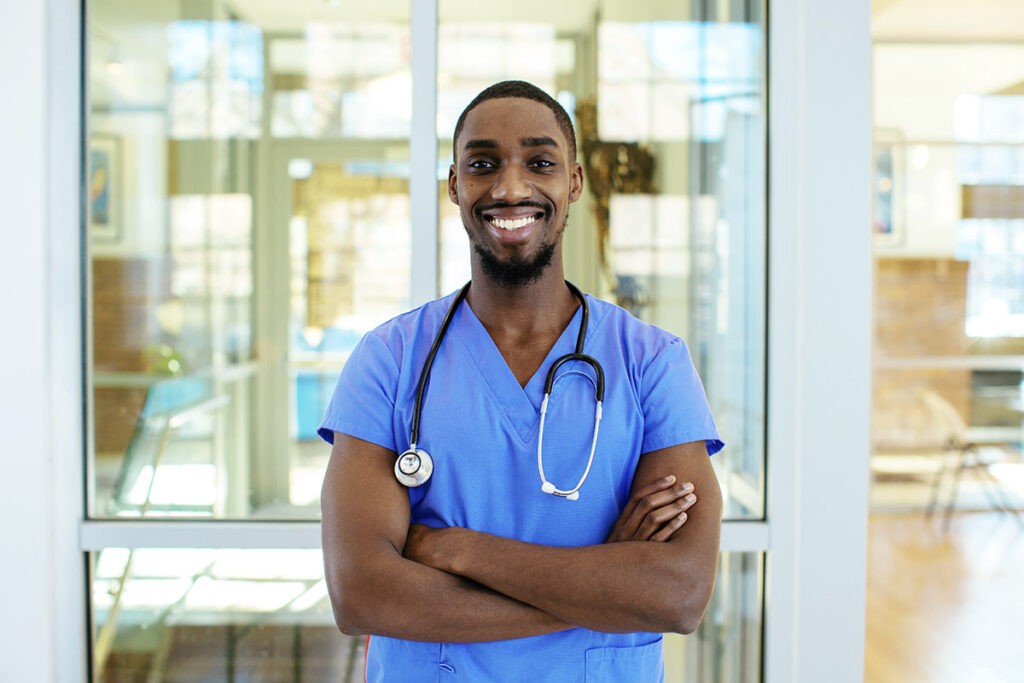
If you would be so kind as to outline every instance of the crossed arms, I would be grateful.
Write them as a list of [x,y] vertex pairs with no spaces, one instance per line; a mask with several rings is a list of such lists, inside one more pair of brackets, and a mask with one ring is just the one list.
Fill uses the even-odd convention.
[[[620,520],[630,529],[614,528],[605,544],[567,548],[536,545],[461,528],[434,529],[410,524],[409,494],[393,475],[394,452],[337,432],[322,491],[322,535],[327,583],[337,624],[344,634],[373,634],[431,642],[480,642],[537,635],[579,626],[606,632],[692,632],[699,623],[712,592],[717,564],[722,503],[720,491],[702,440],[643,454],[634,476],[630,503],[641,502],[634,514]],[[685,525],[663,521],[655,531],[645,516],[656,488],[666,489],[666,475],[674,475],[676,482],[692,482],[700,501],[689,510]],[[630,537],[651,538],[647,540],[619,540]]]

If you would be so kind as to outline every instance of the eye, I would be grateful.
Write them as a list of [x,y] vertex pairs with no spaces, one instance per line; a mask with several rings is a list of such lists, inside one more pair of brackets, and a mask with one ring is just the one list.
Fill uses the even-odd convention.
[[538,168],[550,168],[555,166],[555,162],[548,159],[540,158],[542,159],[537,159],[531,162],[531,165]]
[[467,168],[475,170],[487,170],[493,168],[494,164],[490,161],[485,159],[473,159],[466,163]]

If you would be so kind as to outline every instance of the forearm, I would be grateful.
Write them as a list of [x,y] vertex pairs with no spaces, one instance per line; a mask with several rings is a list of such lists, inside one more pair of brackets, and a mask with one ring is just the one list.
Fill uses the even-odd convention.
[[441,531],[436,548],[441,551],[429,561],[431,565],[473,580],[509,597],[534,606],[567,622],[606,632],[652,631],[691,632],[699,622],[709,598],[714,579],[714,566],[709,567],[706,555],[688,553],[677,543],[626,542],[571,548],[536,545],[464,529],[453,528]]
[[342,631],[349,634],[370,634],[430,642],[479,642],[533,636],[571,628],[568,624],[539,609],[491,590],[472,581],[400,557],[395,553],[340,574],[328,583],[336,588],[331,590],[337,623]]
[[327,469],[321,501],[323,515],[322,536],[326,578],[337,626],[347,634],[373,634],[431,642],[476,642],[530,636],[570,628],[565,623],[533,607],[494,592],[475,583],[404,558],[401,551],[408,537],[410,512],[408,492],[396,482],[392,468],[394,452],[336,432],[334,449]]

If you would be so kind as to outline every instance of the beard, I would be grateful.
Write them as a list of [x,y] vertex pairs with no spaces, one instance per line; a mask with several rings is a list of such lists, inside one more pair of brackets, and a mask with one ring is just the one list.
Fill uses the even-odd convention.
[[549,242],[544,243],[532,257],[526,258],[515,256],[508,260],[501,260],[493,253],[474,240],[471,233],[467,230],[474,251],[480,258],[480,263],[485,275],[498,286],[506,288],[518,288],[538,280],[551,263],[559,240],[567,224],[568,213],[561,227]]
[[502,287],[511,288],[522,287],[535,281],[540,278],[546,268],[551,264],[556,246],[555,241],[543,245],[540,249],[532,258],[526,259],[515,257],[507,261],[500,260],[492,253],[474,242],[473,249],[480,258],[480,263],[485,275],[493,282]]

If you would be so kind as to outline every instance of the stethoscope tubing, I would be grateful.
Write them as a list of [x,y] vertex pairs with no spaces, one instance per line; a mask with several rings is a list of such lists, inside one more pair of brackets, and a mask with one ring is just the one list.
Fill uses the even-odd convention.
[[441,327],[432,344],[420,375],[417,388],[410,437],[410,450],[416,450],[416,445],[418,441],[420,419],[423,401],[432,365],[441,343],[446,334],[456,310],[468,293],[471,282],[467,282],[458,293],[449,307],[443,320]]
[[[544,393],[541,410],[537,450],[538,470],[542,483],[542,491],[572,500],[578,499],[579,491],[589,475],[594,460],[604,397],[604,375],[602,366],[595,358],[583,353],[589,322],[589,305],[584,294],[573,284],[566,280],[566,284],[581,304],[581,319],[574,352],[560,357],[554,361],[545,378]],[[546,478],[543,466],[543,435],[548,403],[556,377],[557,370],[564,364],[573,361],[583,362],[591,366],[596,373],[595,392],[596,405],[594,430],[586,468],[577,484],[571,489],[566,490],[558,489]],[[417,447],[419,437],[422,407],[433,362],[457,309],[468,293],[470,281],[458,293],[448,309],[426,358],[417,385],[410,436],[410,446],[396,462],[396,474],[401,482],[408,486],[419,486],[429,478],[433,466],[429,455]],[[402,474],[398,463],[409,453],[423,461],[426,471],[418,475]]]

